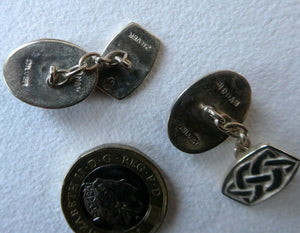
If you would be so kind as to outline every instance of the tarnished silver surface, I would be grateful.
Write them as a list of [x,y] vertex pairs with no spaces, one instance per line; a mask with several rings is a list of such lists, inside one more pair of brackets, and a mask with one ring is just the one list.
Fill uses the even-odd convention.
[[47,79],[50,74],[50,66],[54,66],[60,69],[67,69],[78,64],[79,59],[86,53],[83,49],[71,43],[64,41],[52,39],[41,39],[27,44],[15,50],[9,57],[4,66],[3,70],[5,82],[14,96],[27,103],[35,106],[47,108],[61,108],[73,105],[88,97],[95,87],[97,83],[97,71],[87,72],[86,71],[76,75],[70,84],[54,88],[47,84]]
[[106,93],[118,99],[124,98],[132,93],[144,80],[148,75],[152,68],[156,59],[160,46],[160,40],[135,23],[131,23],[116,36],[105,49],[103,56],[106,56],[114,51],[122,50],[127,52],[129,61],[131,62],[132,68],[128,70],[121,66],[103,66],[99,75],[98,87]]
[[71,228],[77,233],[106,233],[110,232],[143,233],[152,233],[156,231],[162,222],[165,216],[167,208],[167,199],[168,199],[166,186],[162,176],[157,167],[140,152],[130,147],[113,144],[110,144],[95,148],[83,154],[75,163],[66,175],[62,189],[61,200],[62,209],[66,219]]
[[222,193],[232,199],[247,205],[251,205],[259,203],[267,199],[281,191],[290,181],[296,173],[299,166],[299,160],[296,158],[278,149],[268,145],[264,144],[249,149],[247,152],[241,154],[237,162],[231,167],[224,180],[222,189]]
[[223,113],[229,116],[237,122],[242,122],[244,119],[250,105],[251,97],[251,89],[246,79],[241,75],[231,71],[220,71],[204,77],[183,91],[176,100],[171,109],[168,125],[168,134],[171,141],[178,149],[188,153],[199,153],[211,149],[226,139],[228,135],[218,129],[209,115],[204,110],[203,106],[210,106],[221,114]]

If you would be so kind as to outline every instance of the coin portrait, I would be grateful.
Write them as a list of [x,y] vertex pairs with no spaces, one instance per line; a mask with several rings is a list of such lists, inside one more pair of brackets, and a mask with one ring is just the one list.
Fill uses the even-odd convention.
[[96,232],[155,232],[163,221],[167,208],[167,189],[160,172],[157,167],[140,152],[130,147],[113,144],[95,148],[83,154],[75,163],[66,175],[62,189],[61,201],[63,212],[68,223],[75,232]]

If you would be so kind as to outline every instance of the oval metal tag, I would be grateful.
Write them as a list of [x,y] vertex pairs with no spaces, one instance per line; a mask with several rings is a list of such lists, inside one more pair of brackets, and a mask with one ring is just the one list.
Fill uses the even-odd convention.
[[228,137],[225,133],[221,132],[215,125],[213,120],[202,110],[201,105],[207,105],[212,107],[218,112],[227,114],[233,119],[239,122],[243,121],[250,105],[251,97],[251,90],[247,81],[243,76],[231,71],[220,71],[204,77],[192,85],[180,94],[173,105],[170,115],[168,125],[168,133],[171,141],[179,150],[189,153],[199,153],[211,149],[223,141]]
[[84,72],[75,76],[73,81],[70,84],[55,88],[48,85],[46,80],[50,73],[50,66],[55,66],[61,69],[68,69],[78,64],[79,59],[86,53],[83,49],[71,43],[64,41],[52,39],[42,39],[27,44],[15,50],[9,57],[4,66],[3,70],[5,81],[11,92],[19,99],[29,104],[40,107],[49,108],[61,108],[73,105],[88,97],[95,87],[97,83],[97,72]]
[[150,72],[153,66],[159,51],[160,45],[159,39],[135,23],[131,23],[124,29],[112,40],[103,53],[103,57],[114,51],[118,50],[122,50],[128,53],[128,59],[131,63],[133,68],[131,70],[127,70],[119,66],[115,66],[101,67],[101,71],[99,74],[98,88],[99,88],[106,93],[117,99],[122,99],[129,95],[143,82]]

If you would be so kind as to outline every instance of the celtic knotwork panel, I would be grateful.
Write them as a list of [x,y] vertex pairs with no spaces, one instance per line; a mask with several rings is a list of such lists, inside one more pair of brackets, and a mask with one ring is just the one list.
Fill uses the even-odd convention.
[[267,199],[277,193],[286,186],[295,174],[299,166],[299,160],[296,158],[268,145],[264,145],[258,148],[250,149],[249,153],[242,157],[233,167],[227,175],[224,181],[222,190],[223,194],[231,198],[244,204],[250,205],[258,203]]

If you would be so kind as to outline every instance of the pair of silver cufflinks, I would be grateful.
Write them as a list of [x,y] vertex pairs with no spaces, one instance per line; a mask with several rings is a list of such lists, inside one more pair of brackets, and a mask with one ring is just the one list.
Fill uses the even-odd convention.
[[[237,160],[227,174],[223,183],[222,192],[230,198],[244,204],[251,205],[265,200],[282,190],[294,176],[299,166],[299,160],[289,154],[267,144],[251,147],[247,128],[242,123],[250,106],[251,92],[250,86],[244,77],[232,71],[220,71],[202,78],[184,91],[177,99],[172,108],[168,124],[168,132],[171,142],[181,151],[194,154],[206,151],[221,143],[229,136],[237,139],[234,151]],[[124,98],[132,93],[143,81],[147,76],[152,68],[160,47],[160,42],[157,38],[137,24],[131,23],[116,36],[105,49],[102,55],[94,52],[88,53],[78,46],[64,41],[49,39],[38,40],[25,45],[15,50],[9,57],[4,66],[3,70],[6,83],[12,93],[21,100],[32,105],[47,108],[61,108],[73,105],[87,98],[96,87],[108,94],[118,99]]]

